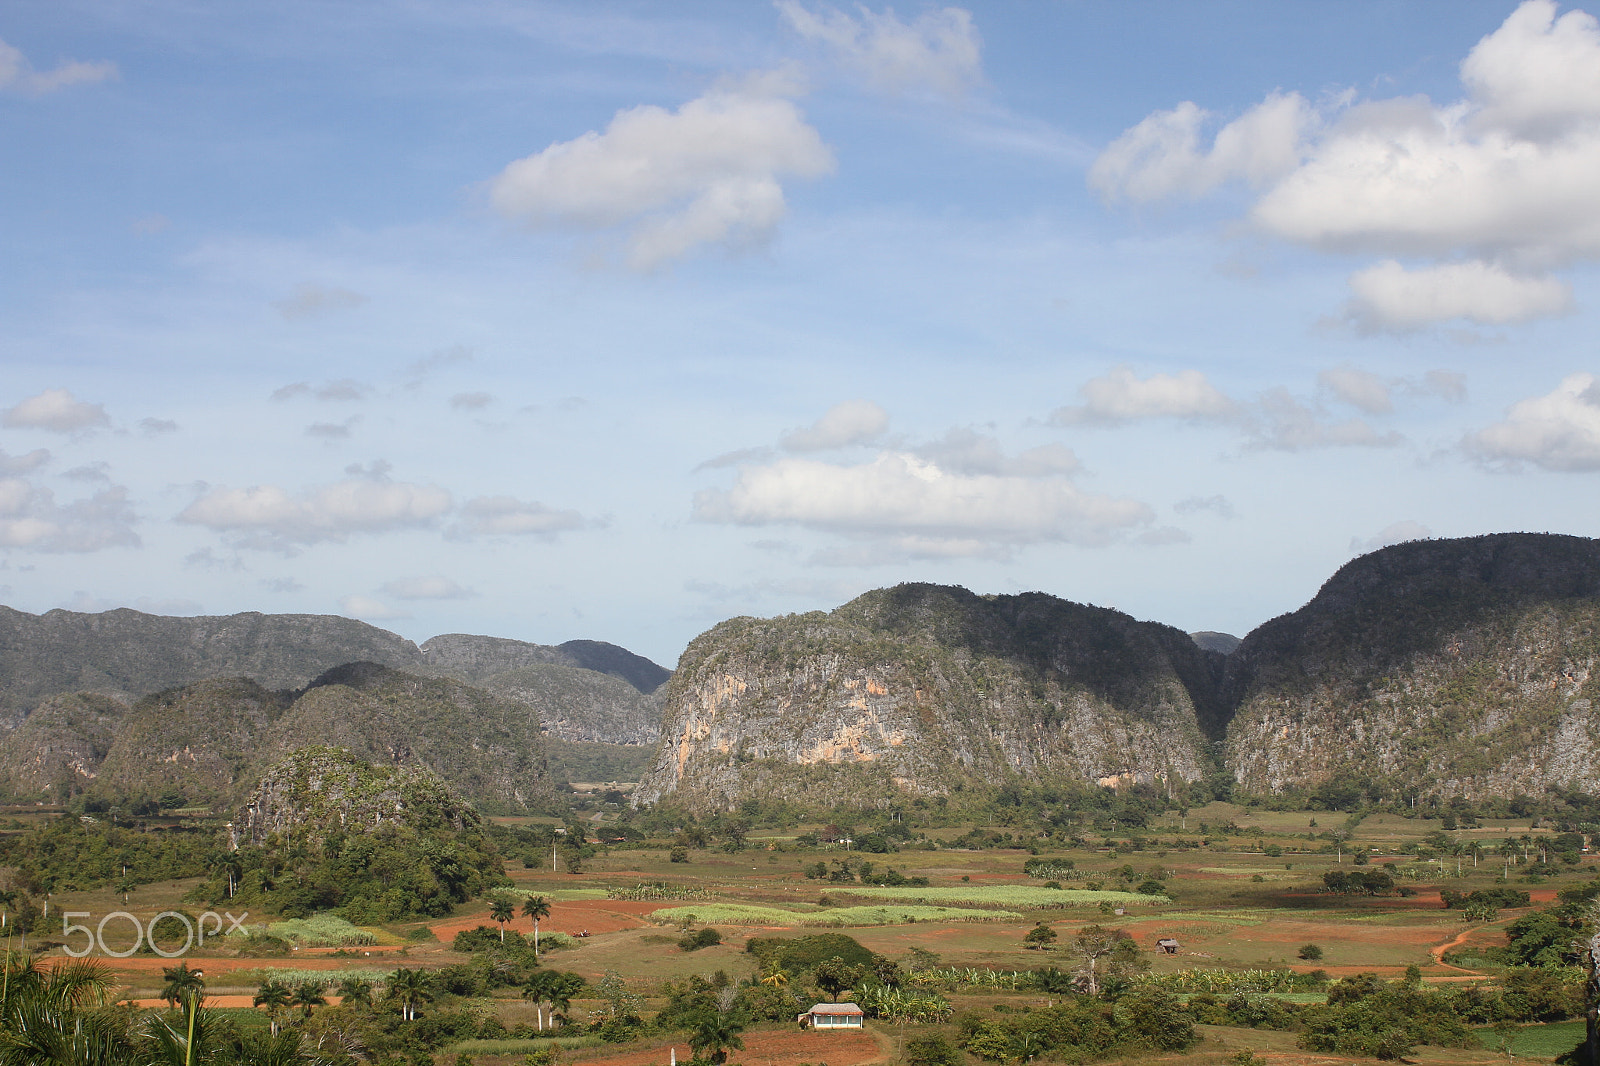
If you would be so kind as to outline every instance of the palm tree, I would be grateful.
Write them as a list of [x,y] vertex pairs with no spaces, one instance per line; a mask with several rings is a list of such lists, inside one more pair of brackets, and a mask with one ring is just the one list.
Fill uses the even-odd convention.
[[539,954],[539,939],[540,921],[550,915],[551,909],[549,902],[543,896],[531,896],[524,900],[521,914],[532,919],[534,931],[535,960]]
[[776,989],[786,987],[790,982],[791,976],[786,969],[779,968],[773,970],[761,978],[760,983]]
[[566,1024],[565,1012],[570,1009],[572,996],[586,985],[585,979],[574,973],[558,973],[553,973],[546,995],[550,1002],[550,1012],[553,1028],[559,1019],[561,1025]]
[[0,889],[0,927],[7,925],[9,908],[15,905],[19,897],[18,891],[11,889]]
[[296,986],[291,995],[290,1005],[300,1007],[303,1013],[303,1019],[309,1020],[313,1007],[326,1005],[326,999],[323,986],[313,981],[305,981]]
[[273,979],[269,979],[260,986],[253,1000],[253,1007],[265,1007],[268,1013],[272,1036],[276,1036],[279,1031],[278,1014],[291,1004],[292,993],[288,986]]
[[541,1033],[544,1029],[544,1015],[542,1005],[543,1001],[551,991],[555,975],[553,971],[537,970],[529,977],[522,992],[522,997],[534,1003],[538,1020],[538,1027]]
[[696,1059],[704,1059],[712,1063],[725,1064],[729,1050],[742,1050],[744,1045],[740,1034],[746,1026],[745,1018],[739,1013],[707,1010],[692,1033],[689,1042]]
[[338,983],[336,990],[344,1005],[372,1006],[373,982],[357,977],[346,977]]
[[56,1063],[84,1066],[132,1066],[136,1061],[124,1014],[95,1009],[105,1004],[115,983],[110,969],[91,959],[73,959],[47,969],[39,968],[30,956],[15,961],[8,953],[0,986],[4,991],[0,1003],[0,1063],[10,1066]]
[[178,966],[163,968],[164,984],[160,994],[161,998],[167,1001],[174,1010],[181,1005],[202,998],[204,989],[203,971],[190,969],[186,963],[180,962]]
[[500,924],[500,937],[503,945],[505,940],[505,925],[515,917],[515,910],[513,902],[505,896],[498,896],[491,900],[489,911],[491,918]]
[[400,1007],[403,1019],[407,1021],[414,1020],[416,1016],[416,1006],[432,1000],[431,982],[422,971],[401,968],[390,975],[387,981],[387,993]]

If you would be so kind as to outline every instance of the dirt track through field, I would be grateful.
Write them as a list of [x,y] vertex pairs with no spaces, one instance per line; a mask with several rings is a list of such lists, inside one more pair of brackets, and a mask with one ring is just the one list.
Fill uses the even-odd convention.
[[[797,1066],[802,1063],[825,1063],[829,1066],[867,1066],[888,1061],[890,1050],[866,1030],[838,1032],[763,1030],[743,1033],[744,1050],[730,1054],[730,1058],[747,1066]],[[676,1042],[639,1050],[574,1058],[574,1066],[669,1066],[672,1049],[676,1049],[678,1063],[687,1063],[693,1055],[686,1042]]]

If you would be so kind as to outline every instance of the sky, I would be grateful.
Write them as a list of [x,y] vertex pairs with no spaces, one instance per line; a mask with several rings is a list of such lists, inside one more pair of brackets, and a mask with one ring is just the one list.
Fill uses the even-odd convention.
[[1239,633],[1300,605],[1353,556],[1404,540],[1523,530],[1600,535],[1600,24],[1584,8],[1541,0],[976,3],[966,6],[735,2],[8,0],[0,19],[0,602],[21,610],[342,613],[420,640],[444,632],[612,641],[671,667],[689,640],[724,618],[830,609],[871,588],[924,580],[995,594],[1038,590],[1184,628]]

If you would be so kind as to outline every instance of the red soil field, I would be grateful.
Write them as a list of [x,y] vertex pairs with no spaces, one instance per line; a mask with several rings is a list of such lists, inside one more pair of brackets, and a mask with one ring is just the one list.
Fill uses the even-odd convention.
[[[657,901],[579,900],[551,902],[551,915],[540,922],[540,932],[560,932],[574,935],[586,930],[592,934],[611,932],[647,925],[642,917],[673,903]],[[484,925],[499,929],[485,909],[470,916],[449,919],[429,926],[437,937],[447,943],[460,931]],[[532,934],[533,922],[520,916],[506,925],[506,930]]]

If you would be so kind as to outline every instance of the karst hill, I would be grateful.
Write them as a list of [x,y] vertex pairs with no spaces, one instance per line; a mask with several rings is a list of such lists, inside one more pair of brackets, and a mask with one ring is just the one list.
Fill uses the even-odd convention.
[[1304,608],[1260,626],[1235,645],[1222,634],[1195,635],[1045,595],[977,596],[960,589],[914,584],[869,593],[833,612],[724,622],[693,641],[666,689],[662,746],[636,794],[637,803],[671,799],[693,807],[726,808],[754,795],[817,803],[905,794],[939,795],[1011,781],[1182,783],[1224,769],[1255,793],[1310,789],[1335,778],[1362,781],[1394,794],[1487,795],[1540,794],[1548,788],[1591,789],[1600,775],[1600,717],[1594,709],[1600,625],[1600,542],[1565,535],[1501,534],[1401,544],[1356,559],[1342,567]]

